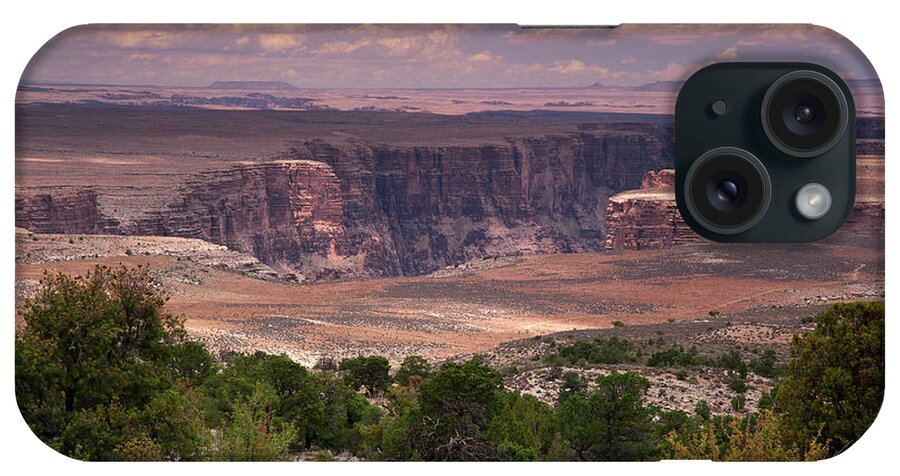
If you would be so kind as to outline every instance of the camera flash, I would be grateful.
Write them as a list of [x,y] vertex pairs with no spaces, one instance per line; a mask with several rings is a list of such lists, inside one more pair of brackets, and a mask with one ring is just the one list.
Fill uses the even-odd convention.
[[817,183],[810,183],[800,188],[796,195],[795,204],[798,212],[804,217],[811,220],[816,220],[825,216],[831,207],[832,199],[830,192],[825,186]]

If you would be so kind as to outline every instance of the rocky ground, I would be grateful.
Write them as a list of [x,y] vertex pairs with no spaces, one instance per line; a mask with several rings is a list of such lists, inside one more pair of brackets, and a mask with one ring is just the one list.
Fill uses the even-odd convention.
[[368,279],[312,284],[289,283],[253,258],[201,240],[173,238],[90,235],[46,235],[17,230],[17,302],[31,294],[44,270],[79,274],[99,265],[148,265],[172,297],[169,307],[187,317],[188,332],[217,351],[263,351],[287,354],[310,365],[323,356],[386,355],[395,365],[407,355],[419,354],[433,360],[486,352],[499,369],[542,353],[534,336],[550,336],[560,342],[612,335],[638,341],[664,336],[668,341],[718,352],[738,345],[774,350],[783,356],[791,334],[803,329],[800,319],[811,316],[824,305],[849,300],[883,297],[883,249],[876,244],[867,247],[825,243],[770,247],[763,253],[741,246],[694,243],[663,250],[620,251],[481,259],[430,276]]

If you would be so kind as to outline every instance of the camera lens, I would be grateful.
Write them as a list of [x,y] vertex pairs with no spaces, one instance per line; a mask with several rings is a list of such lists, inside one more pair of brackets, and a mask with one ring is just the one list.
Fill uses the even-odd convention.
[[738,196],[738,189],[736,184],[730,180],[721,180],[716,187],[716,193],[718,201],[725,203],[733,203]]
[[801,104],[795,108],[794,113],[794,119],[798,122],[802,124],[808,124],[812,122],[815,118],[815,114],[814,109],[810,106],[805,104]]
[[787,74],[777,79],[768,89],[763,99],[761,117],[763,128],[770,141],[781,151],[796,157],[806,158],[820,155],[831,149],[841,138],[846,130],[849,116],[847,100],[839,86],[829,77],[814,71],[799,70]]
[[732,211],[739,207],[747,197],[747,185],[745,180],[739,175],[731,171],[723,170],[713,175],[707,182],[706,190],[707,200],[711,206],[718,210],[726,212]]
[[762,163],[753,155],[742,149],[730,147],[723,147],[708,151],[695,161],[686,174],[684,189],[684,202],[691,216],[701,225],[711,231],[721,234],[736,234],[751,228],[765,215],[771,196],[771,184],[767,173]]

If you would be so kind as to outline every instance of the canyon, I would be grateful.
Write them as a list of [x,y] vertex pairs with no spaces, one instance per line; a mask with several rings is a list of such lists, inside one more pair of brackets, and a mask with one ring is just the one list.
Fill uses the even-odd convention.
[[[19,307],[36,292],[45,273],[81,274],[98,266],[145,266],[170,297],[167,308],[186,317],[186,331],[216,355],[262,351],[287,356],[310,367],[320,360],[373,354],[384,355],[395,366],[412,353],[437,361],[480,354],[497,369],[523,369],[506,377],[506,387],[547,399],[555,395],[548,367],[536,364],[557,344],[616,336],[639,342],[662,341],[716,354],[739,345],[772,350],[784,359],[792,333],[810,328],[803,320],[832,303],[884,297],[884,165],[883,118],[864,116],[858,123],[857,201],[847,225],[826,241],[801,245],[725,245],[699,240],[682,220],[674,201],[671,115],[494,111],[452,116],[418,113],[327,111],[219,110],[197,108],[35,103],[16,106],[16,296]],[[667,371],[640,366],[627,368],[651,379],[654,404],[691,411],[698,398],[710,401],[718,411],[729,412],[728,380],[714,370],[690,371],[704,386],[689,385]],[[747,386],[748,409],[773,382],[756,378]]]
[[[315,281],[365,277],[422,275],[485,257],[668,247],[697,239],[681,218],[675,204],[671,166],[672,127],[669,116],[491,112],[460,116],[396,113],[224,111],[59,105],[20,106],[17,150],[19,179],[16,196],[16,226],[38,233],[170,236],[206,240],[255,257],[278,272],[286,281]],[[840,236],[866,236],[883,231],[883,155],[883,118],[863,117],[858,121],[860,186],[856,208]]]
[[[608,195],[639,186],[645,171],[663,168],[670,162],[671,126],[664,121],[638,122],[607,114],[588,124],[581,117],[539,118],[537,123],[557,121],[556,130],[536,132],[530,121],[498,115],[469,121],[465,118],[443,118],[443,134],[413,143],[385,144],[371,137],[343,137],[335,142],[318,136],[290,138],[281,150],[264,157],[240,157],[235,161],[223,160],[179,175],[171,172],[172,157],[161,169],[141,175],[141,180],[111,177],[123,168],[110,167],[97,173],[110,176],[106,185],[102,177],[92,176],[82,182],[18,187],[16,202],[16,225],[37,233],[137,235],[169,236],[201,239],[247,253],[282,273],[286,280],[310,281],[370,276],[418,275],[486,256],[595,251],[604,249]],[[80,148],[79,157],[59,167],[76,167],[80,158],[97,155],[97,146],[73,136],[66,148]],[[186,121],[182,114],[164,113],[156,122]],[[34,130],[24,129],[20,143],[24,156]],[[516,135],[510,135],[509,121],[524,125]],[[415,123],[418,115],[399,115],[392,118]],[[470,128],[478,128],[483,137],[469,138]],[[139,186],[151,175],[149,187]],[[41,181],[37,172],[28,179]],[[295,113],[280,113],[287,120]]]

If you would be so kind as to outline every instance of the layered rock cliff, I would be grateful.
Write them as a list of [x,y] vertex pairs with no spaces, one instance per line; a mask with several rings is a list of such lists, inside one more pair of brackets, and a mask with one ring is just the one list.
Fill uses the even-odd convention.
[[661,168],[670,163],[670,128],[639,124],[611,124],[605,128],[566,134],[514,138],[482,144],[399,146],[343,141],[336,145],[322,140],[304,140],[277,158],[202,173],[188,178],[173,189],[165,209],[125,217],[112,199],[97,200],[97,191],[89,188],[66,193],[86,200],[60,199],[53,190],[19,194],[16,210],[16,225],[40,233],[100,233],[173,236],[203,239],[251,254],[281,272],[301,274],[300,279],[325,279],[355,276],[416,275],[484,256],[601,250],[604,246],[607,199],[611,193],[639,186],[644,170]]
[[73,188],[49,190],[27,195],[16,195],[15,204],[16,224],[34,231],[46,231],[59,230],[66,233],[77,233],[81,234],[98,233],[102,231],[100,224],[101,219],[96,192],[89,189]]
[[610,197],[606,212],[606,235],[605,246],[606,250],[621,249],[666,248],[681,243],[695,241],[701,239],[682,219],[675,200],[675,176],[672,168],[658,171],[650,170],[644,176],[639,189],[625,191]]

